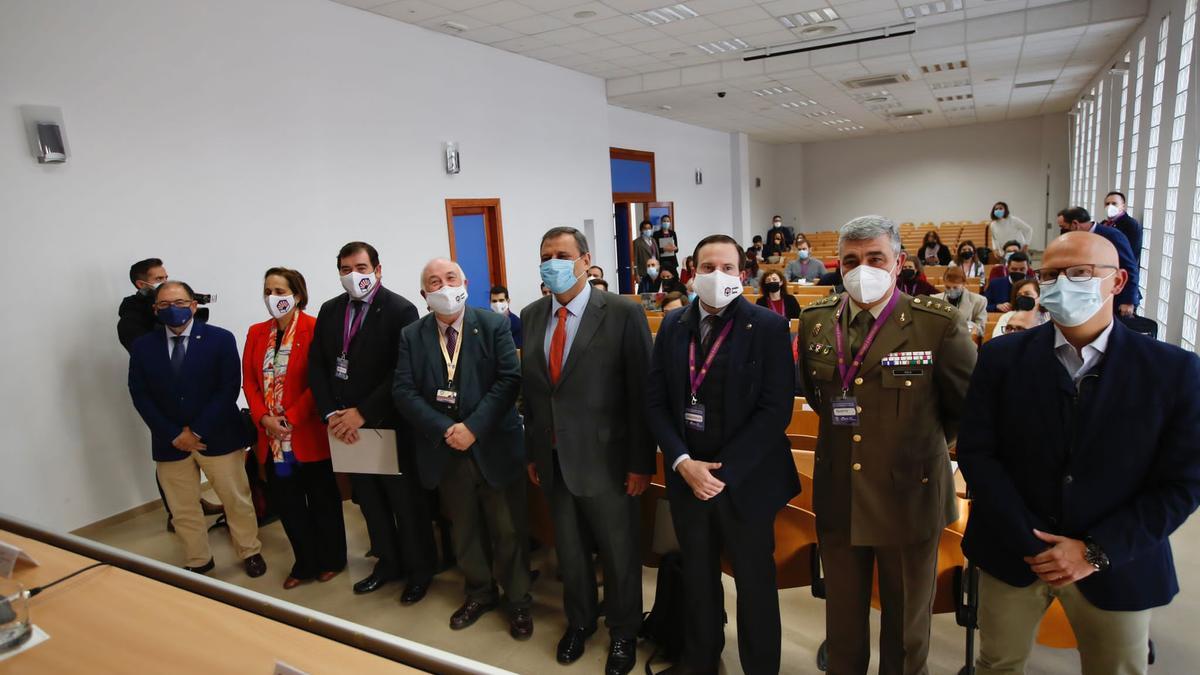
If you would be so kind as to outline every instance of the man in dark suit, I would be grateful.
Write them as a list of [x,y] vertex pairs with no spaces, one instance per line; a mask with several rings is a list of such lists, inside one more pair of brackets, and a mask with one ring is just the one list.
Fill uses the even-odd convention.
[[502,285],[495,285],[490,290],[490,306],[492,311],[506,317],[510,324],[511,333],[516,347],[519,351],[523,346],[523,333],[521,321],[518,315],[512,312],[511,301],[508,289]]
[[424,598],[437,565],[428,496],[414,476],[415,467],[406,427],[395,408],[391,390],[402,328],[417,320],[417,310],[411,302],[381,286],[381,267],[377,250],[365,242],[350,242],[340,249],[337,260],[342,286],[348,291],[324,303],[319,312],[309,356],[309,378],[318,411],[327,422],[331,434],[346,444],[358,442],[360,428],[396,430],[400,475],[351,474],[355,498],[366,520],[371,547],[379,559],[371,575],[353,585],[355,593],[371,593],[390,581],[408,577],[401,599],[403,604],[412,605]]
[[432,312],[403,329],[393,387],[395,404],[413,429],[417,465],[424,488],[440,488],[441,501],[454,525],[452,536],[457,562],[465,577],[467,600],[449,619],[452,630],[467,628],[498,605],[497,580],[502,585],[510,618],[510,635],[519,640],[531,638],[534,629],[530,610],[529,529],[526,495],[523,430],[515,406],[520,387],[520,365],[508,320],[503,315],[466,306],[467,282],[457,262],[434,258],[422,271],[422,292]]
[[258,537],[257,521],[244,466],[244,451],[251,442],[237,406],[241,380],[241,364],[235,339],[228,331],[194,320],[197,304],[192,289],[183,282],[165,281],[156,289],[153,306],[163,327],[137,338],[131,349],[128,383],[133,403],[152,433],[152,449],[160,484],[174,517],[175,531],[184,544],[188,570],[205,573],[214,568],[200,497],[200,471],[204,472],[224,506],[235,549],[250,577],[261,576],[266,570]]
[[1093,233],[1107,239],[1117,252],[1120,269],[1125,271],[1128,280],[1114,301],[1114,311],[1125,318],[1133,316],[1142,299],[1141,292],[1138,286],[1140,270],[1138,258],[1134,254],[1128,239],[1121,231],[1114,227],[1101,226],[1093,222],[1087,210],[1081,207],[1070,207],[1059,212],[1058,221],[1061,233],[1076,231]]
[[1125,195],[1118,191],[1112,191],[1107,194],[1104,202],[1106,219],[1101,221],[1100,225],[1113,227],[1126,236],[1135,260],[1140,260],[1143,242],[1143,225],[1128,213]]
[[1020,251],[1014,251],[1009,257],[1005,264],[1006,274],[991,280],[984,291],[984,295],[987,302],[987,312],[1007,312],[1015,309],[1011,302],[1011,294],[1013,285],[1027,278],[1032,269],[1028,255]]
[[773,525],[776,513],[801,490],[786,433],[793,409],[794,371],[787,319],[741,299],[740,266],[746,257],[740,245],[727,235],[712,235],[700,241],[693,256],[697,264],[696,288],[699,302],[666,316],[655,340],[648,385],[646,416],[654,437],[663,451],[672,519],[683,554],[684,587],[689,599],[682,672],[716,674],[724,641],[724,599],[721,578],[721,553],[732,561],[737,590],[738,643],[742,669],[747,673],[776,673],[780,670],[781,628],[775,574]]
[[556,650],[559,663],[573,663],[583,654],[586,639],[595,630],[599,610],[591,542],[593,536],[604,568],[606,622],[612,637],[605,671],[611,675],[625,675],[636,665],[636,639],[642,620],[642,590],[639,542],[639,500],[655,470],[655,448],[645,422],[645,390],[651,343],[647,320],[640,305],[591,288],[585,273],[591,262],[586,237],[575,228],[561,227],[549,230],[541,239],[541,278],[552,294],[527,306],[521,314],[527,340],[522,366],[522,384],[530,480],[544,488],[549,500],[569,625]]
[[[980,567],[979,600],[980,648],[977,673],[1022,673],[1041,617],[1054,598],[1059,598],[1075,631],[1083,673],[1146,673],[1151,608],[1167,604],[1179,589],[1168,538],[1200,504],[1200,455],[1196,451],[1200,430],[1200,361],[1195,354],[1133,332],[1113,317],[1112,305],[1129,281],[1114,247],[1099,236],[1081,232],[1066,234],[1048,245],[1039,274],[1042,308],[1049,312],[1052,323],[984,344],[972,379],[956,452],[974,499],[962,549]],[[1017,439],[1005,439],[1013,419],[1022,419],[1030,432]]]

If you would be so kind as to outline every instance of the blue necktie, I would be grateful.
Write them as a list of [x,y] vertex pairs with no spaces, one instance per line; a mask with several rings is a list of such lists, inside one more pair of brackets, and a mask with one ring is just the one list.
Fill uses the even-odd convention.
[[174,343],[170,361],[173,373],[177,376],[181,371],[183,366],[186,350],[185,336],[171,336]]

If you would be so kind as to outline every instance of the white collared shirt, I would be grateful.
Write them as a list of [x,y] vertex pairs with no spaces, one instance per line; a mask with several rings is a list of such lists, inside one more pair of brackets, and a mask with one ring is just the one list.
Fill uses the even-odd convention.
[[[565,305],[567,312],[567,316],[565,329],[566,335],[563,356],[564,365],[569,354],[574,339],[589,301],[592,288],[591,283],[585,283],[581,292]],[[552,338],[558,322],[557,314],[559,309],[564,307],[553,293],[551,299],[552,307],[544,338],[544,352],[548,364],[549,362],[549,355]]]
[[1054,352],[1056,357],[1071,377],[1074,384],[1078,385],[1084,376],[1094,368],[1104,355],[1114,324],[1110,323],[1093,341],[1079,350],[1069,343],[1057,325],[1054,326],[1055,336]]
[[[191,319],[178,336],[183,338],[182,342],[186,355],[186,352],[189,347],[190,338],[195,319]],[[172,331],[170,327],[164,326],[167,337],[168,360],[172,357],[176,342],[173,338],[177,337],[177,334]]]

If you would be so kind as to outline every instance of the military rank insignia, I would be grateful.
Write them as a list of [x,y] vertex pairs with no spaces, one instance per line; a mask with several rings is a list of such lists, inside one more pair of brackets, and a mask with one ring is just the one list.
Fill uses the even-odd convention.
[[881,361],[881,366],[886,367],[933,365],[933,356],[932,351],[912,351],[910,352],[895,352],[885,355]]

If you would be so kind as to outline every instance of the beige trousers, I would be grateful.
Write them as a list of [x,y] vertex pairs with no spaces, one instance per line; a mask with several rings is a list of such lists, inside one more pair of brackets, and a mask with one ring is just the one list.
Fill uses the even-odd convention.
[[229,529],[238,558],[245,559],[261,551],[256,518],[244,465],[245,451],[236,451],[222,455],[210,457],[195,452],[183,460],[168,462],[157,462],[157,474],[172,514],[176,533],[185,545],[186,566],[197,567],[206,564],[212,557],[208,540],[206,523],[200,502],[201,496],[200,471],[203,471],[224,507]]
[[1110,611],[1097,608],[1086,598],[1075,584],[1056,589],[1040,579],[1025,588],[1011,586],[981,571],[979,582],[979,615],[980,647],[976,675],[1022,674],[1042,617],[1055,597],[1061,602],[1076,637],[1083,675],[1144,675],[1148,668],[1148,646],[1151,611]]

